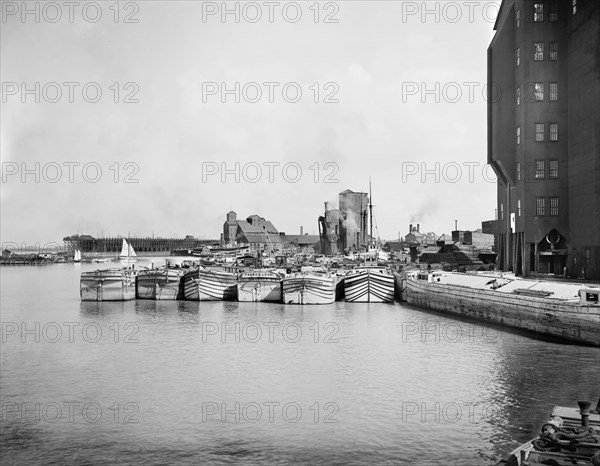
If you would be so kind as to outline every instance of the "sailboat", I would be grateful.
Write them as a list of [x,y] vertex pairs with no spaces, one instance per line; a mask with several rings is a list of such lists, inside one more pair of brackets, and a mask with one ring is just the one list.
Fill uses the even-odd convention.
[[79,250],[75,250],[74,252],[74,256],[73,261],[76,262],[81,262],[82,258],[81,251]]
[[[373,210],[371,188],[371,183],[369,183],[369,210],[370,236],[366,253],[364,255],[366,265],[357,267],[344,276],[344,284],[345,300],[348,302],[393,302],[394,298],[395,283],[393,274],[389,267],[378,266],[378,261],[380,257],[379,247],[373,244]],[[367,259],[373,262],[367,266]]]
[[122,262],[126,263],[137,262],[137,256],[134,250],[132,245],[123,238],[122,249],[119,258]]

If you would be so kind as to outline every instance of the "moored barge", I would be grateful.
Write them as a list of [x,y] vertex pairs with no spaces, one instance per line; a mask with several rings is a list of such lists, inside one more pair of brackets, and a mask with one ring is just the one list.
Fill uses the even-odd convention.
[[419,272],[414,274],[408,274],[405,283],[404,297],[409,304],[509,326],[592,346],[600,346],[600,306],[598,299],[600,288],[569,283],[542,282],[490,274],[481,274],[473,275],[461,273],[441,272],[427,273]]
[[136,299],[136,288],[135,284],[137,271],[130,269],[107,269],[87,272],[82,272],[80,282],[80,295],[82,301],[123,301]]
[[277,273],[270,271],[254,271],[243,273],[239,276],[237,286],[238,301],[243,302],[282,302],[282,297],[281,284],[282,276]]

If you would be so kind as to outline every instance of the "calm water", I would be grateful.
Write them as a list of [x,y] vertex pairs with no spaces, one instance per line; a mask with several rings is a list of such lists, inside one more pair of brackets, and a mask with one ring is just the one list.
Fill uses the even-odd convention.
[[375,305],[338,303],[326,306],[286,306],[274,304],[130,301],[119,303],[80,303],[79,294],[80,271],[98,268],[98,264],[64,264],[41,267],[1,267],[2,348],[0,386],[2,394],[1,464],[211,464],[256,463],[462,465],[490,465],[518,444],[534,436],[554,404],[573,405],[577,399],[598,400],[599,349],[559,344],[417,310],[401,304]]

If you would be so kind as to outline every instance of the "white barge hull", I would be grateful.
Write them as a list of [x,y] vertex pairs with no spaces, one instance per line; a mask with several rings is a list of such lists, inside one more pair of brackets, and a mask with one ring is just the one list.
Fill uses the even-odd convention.
[[110,269],[106,270],[99,270],[91,272],[82,272],[80,282],[80,295],[82,301],[123,301],[135,299],[136,289],[135,282],[136,280],[134,271],[117,269]]

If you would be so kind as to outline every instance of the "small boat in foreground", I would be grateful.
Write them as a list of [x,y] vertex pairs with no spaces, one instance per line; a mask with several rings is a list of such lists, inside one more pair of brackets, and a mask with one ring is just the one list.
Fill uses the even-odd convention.
[[238,301],[243,302],[281,302],[282,298],[281,284],[282,276],[272,271],[255,271],[253,272],[247,272],[243,273],[239,276],[237,285]]
[[388,267],[378,266],[362,266],[356,268],[344,276],[344,284],[345,300],[349,302],[371,302],[375,303],[394,302],[394,275]]
[[82,272],[80,282],[80,295],[82,301],[120,301],[133,300],[136,295],[136,288],[135,284],[137,271],[130,269],[108,269],[88,272]]
[[336,292],[336,276],[320,275],[303,272],[288,276],[282,279],[282,298],[284,304],[330,304],[335,302]]
[[198,299],[201,301],[228,300],[235,300],[237,297],[237,274],[220,270],[203,268],[198,270],[198,278],[194,279],[198,288]]
[[177,269],[164,267],[154,269],[142,270],[138,273],[136,287],[136,297],[142,299],[171,300],[183,299],[183,291],[181,285],[181,279],[185,272],[183,269]]
[[495,466],[517,466],[550,465],[560,466],[565,465],[600,465],[600,400],[595,410],[590,410],[590,402],[578,401],[580,409],[555,406],[549,420],[542,427],[540,435],[536,438],[518,447],[501,460]]

